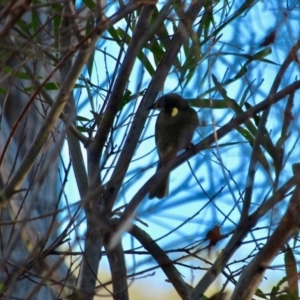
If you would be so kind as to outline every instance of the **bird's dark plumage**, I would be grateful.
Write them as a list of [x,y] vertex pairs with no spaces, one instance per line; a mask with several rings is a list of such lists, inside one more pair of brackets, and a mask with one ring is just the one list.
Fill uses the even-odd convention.
[[[170,161],[179,151],[187,148],[191,145],[191,141],[195,130],[199,125],[199,120],[196,112],[180,95],[171,93],[163,96],[156,101],[149,109],[156,109],[160,110],[156,123],[155,130],[155,140],[159,158],[157,170],[159,170],[162,166]],[[162,198],[168,195],[169,177],[169,173],[156,187],[149,195],[150,199],[155,197]]]

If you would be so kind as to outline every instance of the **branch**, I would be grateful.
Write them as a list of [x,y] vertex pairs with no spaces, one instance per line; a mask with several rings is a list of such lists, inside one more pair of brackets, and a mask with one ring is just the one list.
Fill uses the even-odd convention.
[[256,114],[268,108],[296,90],[300,88],[300,81],[297,81],[275,94],[270,96],[263,101],[242,114],[234,118],[215,132],[211,134],[191,148],[175,158],[163,167],[146,182],[143,187],[139,190],[126,207],[120,219],[120,224],[116,232],[116,236],[118,236],[124,231],[123,226],[128,227],[128,223],[131,219],[136,209],[147,194],[169,173],[174,169],[201,151],[207,149],[215,142],[216,138],[219,140],[238,126],[245,122]]
[[115,82],[113,90],[109,98],[108,103],[103,115],[100,125],[92,142],[89,146],[90,153],[89,166],[89,174],[99,173],[99,163],[102,151],[114,121],[116,115],[119,109],[119,104],[121,103],[125,87],[128,83],[131,72],[136,59],[143,45],[142,36],[147,29],[155,7],[156,6],[152,4],[144,7],[143,8],[137,24],[136,28],[121,66],[118,77]]
[[[52,98],[45,89],[37,78],[37,77],[32,71],[28,64],[24,63],[22,67],[23,67],[26,73],[27,74],[31,77],[33,84],[40,92],[44,99],[48,104],[49,106],[53,106],[53,102]],[[65,123],[65,127],[73,134],[73,136],[84,144],[86,144],[88,141],[87,137],[80,132],[73,123],[67,122],[67,116],[66,116],[63,111],[61,115],[60,114],[60,119]],[[68,74],[64,74],[65,75],[60,77],[64,79],[67,75]],[[19,60],[22,61],[21,57]]]
[[105,248],[109,263],[112,277],[111,282],[112,280],[113,290],[113,299],[116,300],[129,300],[127,280],[127,273],[126,264],[125,260],[124,253],[121,243],[120,243],[113,249],[108,249],[108,247],[105,247]]
[[26,13],[29,9],[31,5],[32,0],[27,0],[23,1],[10,1],[2,11],[0,15],[0,19],[5,21],[1,28],[0,33],[0,37],[1,39],[7,35],[8,35],[10,31],[13,27],[16,22],[21,19],[22,15]]
[[[78,137],[77,130],[75,126],[76,109],[73,94],[71,93],[68,99],[68,105],[65,106],[64,110],[63,115],[65,115],[64,120],[67,129],[72,129],[67,131],[67,141],[70,155],[73,167],[77,185],[81,198],[87,195],[88,189],[88,181],[81,149]],[[62,17],[60,26],[59,30],[60,34],[60,53],[61,59],[67,56],[68,52],[72,47],[72,35],[69,34],[72,26],[73,29],[74,23],[74,13],[75,9],[72,0],[65,3],[64,9],[62,13]],[[68,71],[72,68],[72,58],[68,57],[60,68],[60,73],[61,81],[68,75]],[[84,141],[87,142],[87,138],[84,136]]]
[[299,181],[300,177],[299,174],[295,174],[298,180],[298,184],[294,191],[287,210],[276,229],[265,245],[260,250],[256,256],[248,265],[241,275],[231,298],[233,300],[243,299],[244,300],[251,300],[257,289],[257,287],[261,281],[264,273],[271,263],[278,252],[282,249],[284,245],[295,233],[295,228],[299,228],[300,210],[300,186]]
[[[265,127],[269,113],[270,107],[265,110],[260,119],[260,121],[255,139],[255,142],[253,148],[249,166],[247,178],[247,185],[245,191],[245,195],[243,203],[243,208],[240,221],[241,222],[247,218],[252,196],[255,175],[258,162],[259,152],[260,145],[262,144],[262,140],[266,139],[265,136],[266,129]],[[300,38],[292,48],[285,60],[281,66],[277,74],[269,94],[269,97],[276,93],[278,89],[283,76],[288,67],[292,61],[294,61],[295,57],[300,46]]]
[[144,231],[134,224],[128,231],[131,235],[135,237],[157,262],[160,267],[173,285],[178,293],[182,299],[186,299],[190,293],[190,289],[184,281],[182,277],[172,262],[167,255],[151,237]]
[[[89,159],[88,163],[89,173],[92,182],[90,187],[93,188],[99,185],[98,180],[100,172],[99,171],[99,162],[103,148],[113,124],[116,115],[119,109],[119,104],[121,103],[125,87],[128,83],[135,61],[145,42],[142,38],[144,34],[149,26],[151,18],[155,8],[155,4],[150,4],[144,6],[138,20],[137,24],[127,51],[121,66],[120,71],[116,80],[100,125],[92,142],[89,148]],[[113,287],[113,296],[116,300],[120,299],[124,300],[129,299],[127,281],[127,273],[123,250],[120,241],[115,248],[111,249],[106,248],[111,272]],[[100,225],[102,228],[102,234],[105,234],[105,225],[106,219],[104,216]],[[107,209],[100,211],[106,213]],[[101,205],[105,204],[102,201]]]
[[213,265],[203,277],[196,286],[191,295],[191,300],[199,299],[200,296],[204,294],[204,293],[217,277],[224,269],[226,265],[231,258],[234,253],[240,246],[242,242],[252,228],[262,216],[268,212],[272,208],[274,207],[269,204],[276,204],[284,198],[286,194],[291,188],[297,184],[298,178],[295,176],[289,180],[271,197],[266,201],[264,205],[251,215],[244,223],[240,225],[234,233],[230,240],[217,259]]
[[[41,84],[42,87],[53,75],[60,67],[69,56],[71,56],[80,49],[74,63],[62,85],[60,90],[43,124],[32,143],[20,166],[5,189],[0,194],[0,204],[4,204],[14,193],[14,191],[19,189],[33,165],[35,160],[47,139],[49,134],[63,110],[69,96],[73,89],[82,69],[85,65],[100,35],[108,28],[127,14],[136,9],[142,4],[138,3],[133,3],[135,4],[130,4],[125,7],[118,13],[113,16],[110,20],[105,22],[97,27],[77,45],[72,49],[68,53],[48,75]],[[40,90],[38,88],[30,98],[26,107],[31,104]]]
[[[79,290],[78,294],[87,300],[93,299],[98,269],[99,262],[101,258],[101,251],[103,244],[103,238],[108,229],[107,217],[103,215],[103,202],[99,201],[100,197],[99,194],[93,194],[92,198],[90,194],[85,197],[90,197],[90,202],[81,201],[85,211],[87,222],[87,227],[84,253],[80,270],[80,275],[78,285]],[[94,139],[88,146],[88,186],[89,192],[92,192],[99,187],[100,181],[100,176],[99,163],[101,155],[101,142],[103,141],[101,137],[102,132],[100,128],[102,128],[104,136],[107,129],[105,126],[110,122],[114,122],[110,111],[108,107],[103,117],[107,120],[101,122],[100,127]],[[97,22],[96,29],[102,32],[115,22],[129,13],[133,10],[138,8],[141,4],[137,2],[133,4],[131,3],[123,7],[119,11],[115,16],[111,18],[111,22],[107,23],[103,12],[104,2],[100,0],[96,2],[97,12]],[[77,294],[72,295],[76,298]],[[111,103],[116,104],[113,100]],[[99,222],[99,216],[101,217]]]
[[180,22],[177,31],[174,35],[162,60],[150,84],[136,113],[123,149],[116,167],[112,176],[112,180],[107,185],[107,190],[112,193],[109,198],[107,206],[108,211],[111,210],[115,201],[131,160],[144,127],[149,111],[144,109],[153,103],[162,87],[183,43],[188,36],[185,31],[190,32],[194,21],[203,7],[205,1],[199,0],[195,2],[192,2],[184,17]]

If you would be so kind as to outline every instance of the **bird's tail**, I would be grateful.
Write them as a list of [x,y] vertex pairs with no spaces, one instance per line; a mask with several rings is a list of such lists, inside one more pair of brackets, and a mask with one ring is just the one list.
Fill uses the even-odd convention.
[[[166,175],[166,176],[162,178],[162,179],[156,186],[152,192],[150,192],[149,197],[151,199],[156,197],[160,199],[161,199],[168,195],[169,191],[169,174]],[[162,166],[161,162],[159,162],[157,168],[156,173]]]

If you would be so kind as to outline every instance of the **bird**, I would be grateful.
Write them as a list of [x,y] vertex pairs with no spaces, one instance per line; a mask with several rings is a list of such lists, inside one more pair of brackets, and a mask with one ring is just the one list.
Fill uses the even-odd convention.
[[[156,172],[157,172],[172,159],[173,159],[180,150],[187,149],[192,145],[192,140],[194,132],[199,125],[199,120],[196,112],[180,95],[172,93],[161,96],[155,103],[148,108],[161,111],[160,112],[157,118],[155,128],[155,141],[159,159]],[[152,199],[156,197],[161,199],[168,195],[169,191],[169,174],[167,174],[149,194],[149,198]]]

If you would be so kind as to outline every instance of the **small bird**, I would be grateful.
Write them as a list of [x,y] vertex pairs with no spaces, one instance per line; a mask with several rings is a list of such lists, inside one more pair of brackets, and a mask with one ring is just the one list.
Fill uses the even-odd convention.
[[[186,149],[191,146],[191,142],[194,132],[199,125],[199,120],[196,112],[179,94],[170,93],[159,98],[154,104],[149,107],[149,109],[153,109],[160,110],[155,127],[155,140],[159,158],[158,164],[156,172],[164,165],[168,163],[180,150]],[[168,195],[169,189],[169,173],[156,187],[150,194],[149,197],[151,199],[155,197],[160,198],[160,199]]]

